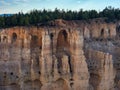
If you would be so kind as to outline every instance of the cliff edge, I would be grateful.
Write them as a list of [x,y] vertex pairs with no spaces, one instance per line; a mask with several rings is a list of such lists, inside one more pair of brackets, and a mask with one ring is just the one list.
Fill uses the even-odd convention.
[[15,27],[3,29],[0,30],[0,90],[120,90],[119,84],[120,80],[119,70],[120,50],[120,23],[116,22],[106,23],[104,19],[97,19],[85,21],[67,21],[59,19],[54,21],[48,22],[47,25],[42,26],[20,27]]

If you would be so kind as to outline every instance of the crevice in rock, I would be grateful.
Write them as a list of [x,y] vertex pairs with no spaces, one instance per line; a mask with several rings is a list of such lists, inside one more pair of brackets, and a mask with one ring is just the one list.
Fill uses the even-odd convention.
[[68,62],[70,70],[71,78],[73,75],[73,67],[72,69],[73,66],[72,65],[71,58],[72,57],[68,56]]
[[61,74],[62,74],[62,62],[61,58],[56,59],[58,60],[58,64],[57,65],[58,69],[58,73]]

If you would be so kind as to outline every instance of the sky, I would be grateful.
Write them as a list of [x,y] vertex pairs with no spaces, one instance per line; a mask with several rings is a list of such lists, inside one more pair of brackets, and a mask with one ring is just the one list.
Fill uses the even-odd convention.
[[21,11],[25,13],[31,11],[29,10],[38,9],[36,10],[45,9],[49,9],[54,10],[56,8],[61,9],[63,9],[68,10],[66,9],[73,10],[80,10],[82,8],[84,10],[89,10],[94,9],[99,11],[103,10],[106,6],[111,6],[116,8],[120,8],[120,0],[0,0],[0,14],[5,14],[16,13],[21,12]]

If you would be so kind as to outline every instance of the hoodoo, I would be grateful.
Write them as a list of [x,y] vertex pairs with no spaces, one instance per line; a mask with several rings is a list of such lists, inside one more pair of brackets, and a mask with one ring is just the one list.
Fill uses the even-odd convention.
[[66,21],[61,19],[50,22],[44,26],[19,27],[15,27],[3,29],[0,30],[0,90],[120,90],[120,34],[120,26],[119,22],[109,23],[102,19],[94,19],[89,22],[87,21]]

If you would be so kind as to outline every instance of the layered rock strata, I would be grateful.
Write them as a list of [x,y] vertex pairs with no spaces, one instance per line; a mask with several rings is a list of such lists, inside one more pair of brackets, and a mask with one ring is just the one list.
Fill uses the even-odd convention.
[[0,34],[0,90],[119,90],[120,80],[119,62],[120,58],[120,26],[119,22],[110,23],[106,23],[104,19],[94,19],[96,20],[80,21],[70,21],[58,20],[50,22],[45,26],[31,27],[15,27],[11,28],[1,29]]

